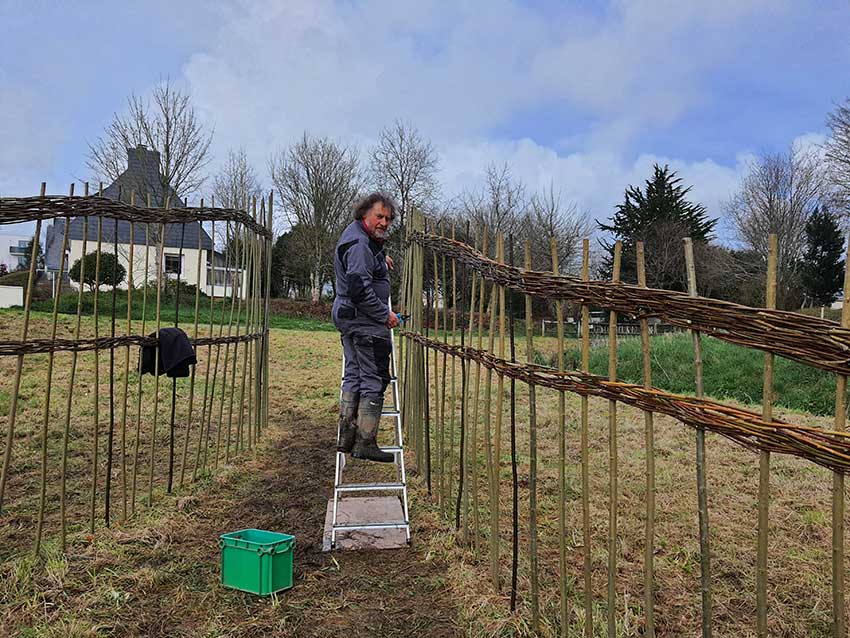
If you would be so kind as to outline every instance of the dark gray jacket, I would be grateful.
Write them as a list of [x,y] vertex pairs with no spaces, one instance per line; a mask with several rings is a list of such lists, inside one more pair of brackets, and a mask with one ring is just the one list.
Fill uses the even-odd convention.
[[366,233],[360,220],[354,220],[343,232],[337,244],[334,257],[334,267],[336,283],[336,296],[334,300],[332,313],[335,326],[342,332],[348,332],[354,329],[360,330],[372,335],[387,336],[388,330],[386,324],[389,314],[390,280],[383,247]]

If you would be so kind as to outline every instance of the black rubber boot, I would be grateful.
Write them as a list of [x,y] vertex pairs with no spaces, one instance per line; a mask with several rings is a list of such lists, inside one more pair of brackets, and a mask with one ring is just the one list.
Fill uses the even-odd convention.
[[355,442],[357,430],[356,420],[358,410],[359,394],[343,391],[340,400],[340,410],[338,430],[338,437],[337,450],[346,453],[351,452]]
[[357,435],[352,454],[355,458],[385,463],[392,463],[395,459],[394,454],[381,451],[376,442],[377,432],[383,406],[383,400],[362,398],[359,405],[357,420]]

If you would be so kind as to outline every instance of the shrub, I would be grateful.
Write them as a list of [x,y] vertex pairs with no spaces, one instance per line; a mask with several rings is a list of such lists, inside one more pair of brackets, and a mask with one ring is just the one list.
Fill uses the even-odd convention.
[[[107,285],[113,287],[118,286],[125,278],[126,270],[119,262],[117,257],[111,253],[101,253],[99,268],[97,270],[97,253],[88,253],[83,258],[76,260],[69,272],[70,279],[80,284],[81,264],[84,258],[85,262],[84,275],[86,279],[83,283],[93,290],[101,285]],[[96,269],[98,275],[96,282],[95,278]]]

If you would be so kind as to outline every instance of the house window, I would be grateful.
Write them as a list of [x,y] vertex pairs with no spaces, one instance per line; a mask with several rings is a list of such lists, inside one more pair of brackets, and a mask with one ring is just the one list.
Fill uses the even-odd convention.
[[165,254],[165,263],[164,265],[166,274],[174,274],[179,275],[181,272],[181,259],[179,255]]

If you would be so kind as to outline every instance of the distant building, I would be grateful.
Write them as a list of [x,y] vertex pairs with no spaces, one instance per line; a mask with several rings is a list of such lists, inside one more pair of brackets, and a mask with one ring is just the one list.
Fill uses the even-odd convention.
[[32,236],[20,235],[0,235],[0,264],[4,264],[10,273],[26,265],[28,252],[27,248],[32,239]]
[[[223,255],[214,250],[213,240],[198,222],[188,222],[184,224],[166,224],[163,248],[163,271],[166,277],[175,278],[179,275],[182,281],[200,287],[201,291],[210,296],[229,296],[232,291],[230,285],[239,279],[234,269],[226,270]],[[131,192],[135,192],[135,205],[144,206],[148,197],[152,206],[164,206],[167,198],[174,207],[184,206],[183,202],[172,189],[166,187],[159,171],[160,154],[156,151],[140,146],[128,150],[128,167],[113,183],[103,190],[102,197],[130,203]],[[147,280],[154,281],[156,276],[159,245],[158,240],[159,224],[135,223],[133,227],[133,277],[135,287],[145,282],[146,231],[149,231]],[[113,253],[116,246],[119,261],[129,273],[131,223],[127,221],[103,218],[101,233],[101,253]],[[45,268],[55,278],[58,274],[66,220],[58,218],[47,228],[45,246]],[[82,255],[85,220],[81,218],[72,218],[68,230],[68,243],[62,277],[68,283],[68,271]],[[98,237],[98,219],[93,217],[88,220],[86,253],[96,253]],[[120,288],[126,289],[128,283],[126,277]]]

